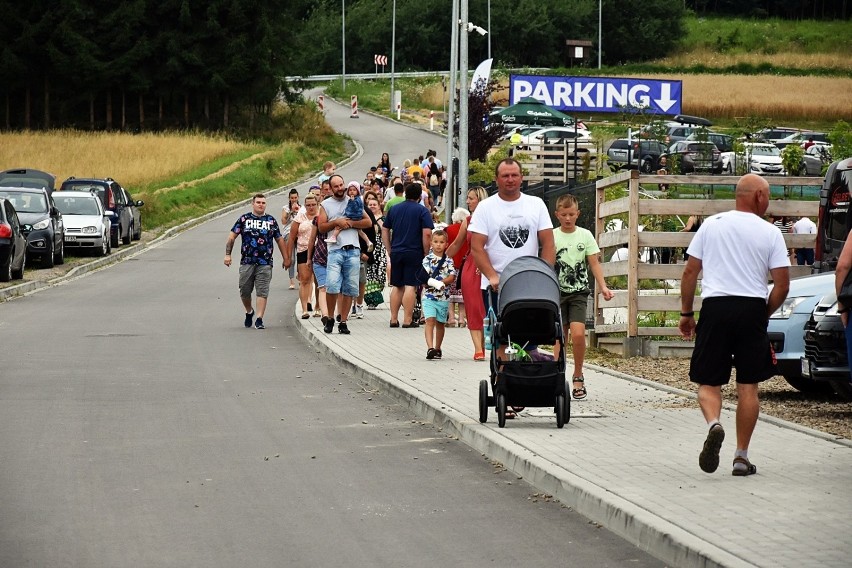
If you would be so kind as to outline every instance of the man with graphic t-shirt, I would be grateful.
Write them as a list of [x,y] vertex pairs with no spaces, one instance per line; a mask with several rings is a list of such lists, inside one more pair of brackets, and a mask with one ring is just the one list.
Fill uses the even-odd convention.
[[[480,202],[471,218],[468,230],[471,234],[471,249],[474,260],[481,273],[481,283],[485,307],[489,305],[489,288],[491,305],[496,306],[500,275],[509,262],[521,256],[539,256],[551,266],[555,266],[555,247],[552,221],[546,206],[540,198],[521,193],[522,173],[520,163],[512,158],[506,158],[497,164],[496,173],[497,194]],[[505,346],[498,347],[498,356],[503,358]]]
[[[239,271],[239,288],[241,300],[245,309],[244,327],[251,328],[255,313],[257,317],[254,323],[256,329],[264,329],[263,317],[265,310],[272,276],[273,260],[273,240],[285,259],[285,240],[281,234],[279,226],[274,216],[266,214],[266,197],[262,194],[256,194],[252,200],[252,211],[241,216],[236,222],[231,230],[226,245],[224,261],[225,266],[231,267],[231,253],[238,234],[242,237],[240,270]],[[252,307],[252,291],[256,291],[257,301],[257,312]]]

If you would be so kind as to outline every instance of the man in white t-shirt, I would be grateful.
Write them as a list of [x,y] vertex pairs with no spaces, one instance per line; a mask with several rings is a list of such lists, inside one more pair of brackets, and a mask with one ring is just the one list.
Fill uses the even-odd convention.
[[[776,375],[775,358],[767,334],[768,317],[785,301],[789,288],[789,259],[783,237],[778,228],[762,219],[769,204],[769,185],[765,179],[752,173],[741,177],[736,186],[736,210],[706,217],[687,250],[689,257],[682,276],[680,331],[685,339],[697,336],[690,366],[690,380],[699,384],[698,400],[709,430],[699,457],[699,467],[710,474],[717,469],[724,432],[720,419],[722,405],[721,386],[729,382],[732,365],[736,368],[737,392],[736,428],[737,447],[733,463],[733,476],[744,476],[756,473],[756,467],[748,460],[748,448],[759,414],[758,384]],[[701,317],[697,325],[694,317],[693,302],[699,274],[703,268]],[[770,292],[767,283],[767,272],[775,284]]]
[[[793,224],[791,231],[794,234],[816,234],[817,230],[816,224],[809,217],[803,217]],[[814,248],[796,248],[796,255],[797,263],[799,266],[806,265],[812,265],[814,262]]]
[[[555,265],[555,248],[552,220],[545,204],[540,198],[521,193],[522,172],[520,163],[512,158],[506,158],[497,164],[496,173],[497,194],[478,203],[467,230],[471,233],[471,251],[475,262],[481,273],[481,284],[486,310],[490,303],[496,307],[497,294],[501,272],[513,260],[522,256],[539,256],[551,266]],[[499,358],[503,358],[505,346],[497,348]],[[489,297],[488,286],[492,289]]]

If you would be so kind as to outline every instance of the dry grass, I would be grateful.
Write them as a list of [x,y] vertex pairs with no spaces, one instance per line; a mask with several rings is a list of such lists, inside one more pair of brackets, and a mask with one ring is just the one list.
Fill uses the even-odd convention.
[[711,68],[723,68],[743,64],[758,65],[769,64],[777,68],[800,69],[843,69],[852,71],[852,59],[847,54],[839,53],[801,53],[789,52],[773,54],[753,53],[722,53],[708,49],[697,49],[689,52],[677,54],[654,62],[663,66],[678,68],[687,68],[697,66],[703,66]]
[[149,133],[134,135],[115,133],[95,133],[67,130],[43,132],[0,133],[0,168],[25,167],[41,169],[55,174],[59,182],[70,176],[85,177],[113,177],[130,189],[155,180],[167,179],[219,158],[250,147],[246,144],[203,134]]
[[[767,117],[779,123],[787,121],[803,121],[832,122],[842,119],[848,121],[852,120],[852,78],[834,77],[804,77],[761,75],[723,75],[649,74],[632,77],[683,80],[683,113],[714,118],[730,118],[756,116]],[[503,99],[497,104],[506,104],[509,94],[507,81],[496,96]]]

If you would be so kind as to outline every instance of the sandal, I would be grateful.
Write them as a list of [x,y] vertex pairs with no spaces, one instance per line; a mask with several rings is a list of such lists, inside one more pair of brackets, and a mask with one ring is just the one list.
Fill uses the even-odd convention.
[[[587,394],[587,391],[584,385],[577,388],[572,388],[572,395],[575,400],[580,400],[586,398]],[[571,378],[573,383],[581,383],[581,386],[584,382],[584,376]]]
[[392,328],[398,328],[400,327],[400,323],[398,321],[396,322],[391,321],[389,324],[389,327]]
[[308,319],[312,316],[307,312],[303,312],[302,316],[301,314],[301,319]]
[[483,352],[475,352],[473,356],[473,360],[476,361],[484,361],[485,359],[485,353]]
[[515,419],[517,415],[514,411],[510,410],[507,410],[505,413],[505,418],[508,419]]
[[[757,470],[756,466],[750,463],[748,459],[743,457],[736,457],[733,461],[734,467],[732,473],[733,476],[746,476],[755,474]],[[745,468],[739,468],[735,467],[739,464],[745,466]]]

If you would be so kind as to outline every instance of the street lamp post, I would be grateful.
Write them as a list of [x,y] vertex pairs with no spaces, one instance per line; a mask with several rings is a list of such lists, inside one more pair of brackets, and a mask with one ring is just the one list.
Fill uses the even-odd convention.
[[449,200],[448,207],[446,207],[447,219],[449,220],[456,201],[457,193],[453,168],[453,139],[456,109],[455,105],[456,83],[458,66],[459,8],[459,0],[453,0],[450,19],[451,23],[451,51],[449,71],[449,88],[447,122],[447,185],[445,191]]
[[461,0],[459,20],[457,25],[461,28],[459,42],[459,162],[459,187],[462,194],[468,190],[469,161],[469,127],[468,104],[469,100],[468,91],[468,19],[469,15],[468,8],[468,0]]
[[604,0],[599,0],[599,4],[598,39],[598,44],[597,48],[598,52],[598,69],[601,69],[601,62],[602,40],[602,1]]
[[391,113],[395,112],[394,89],[395,59],[395,29],[396,7],[396,0],[393,0],[392,17],[392,37],[391,60],[391,78],[390,87],[391,85],[390,94],[390,109]]
[[345,0],[342,0],[342,88],[345,93],[346,85],[346,68],[345,63],[346,59],[345,52]]

